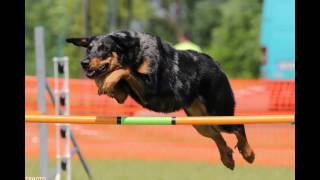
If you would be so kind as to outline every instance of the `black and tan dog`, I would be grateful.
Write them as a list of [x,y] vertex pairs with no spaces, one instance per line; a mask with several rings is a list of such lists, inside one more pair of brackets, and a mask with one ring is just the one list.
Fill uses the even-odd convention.
[[[218,63],[214,61],[211,57],[205,54],[189,50],[184,51],[176,50],[156,36],[146,33],[126,31],[119,31],[105,35],[80,38],[70,38],[65,41],[87,48],[87,55],[81,62],[82,67],[86,72],[87,77],[95,79],[98,89],[98,94],[106,94],[116,99],[119,103],[123,103],[129,94],[137,102],[144,107],[156,112],[161,112],[165,113],[177,111],[182,108],[188,116],[233,116],[235,104],[233,93],[226,75],[221,69]],[[255,157],[254,153],[247,141],[244,125],[240,124],[238,125],[194,125],[193,127],[203,136],[213,139],[216,143],[220,153],[221,160],[226,167],[233,169],[235,165],[232,154],[232,149],[228,146],[220,132],[234,133],[238,141],[236,146],[243,157],[247,162],[252,163]]]

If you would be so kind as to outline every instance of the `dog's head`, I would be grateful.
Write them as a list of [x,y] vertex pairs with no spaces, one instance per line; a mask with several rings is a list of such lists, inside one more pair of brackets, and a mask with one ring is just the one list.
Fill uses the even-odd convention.
[[72,43],[77,46],[83,47],[87,49],[86,55],[82,61],[81,59],[81,65],[86,74],[87,77],[93,79],[102,76],[115,70],[121,68],[131,65],[134,60],[139,43],[138,39],[133,37],[128,31],[121,31],[105,35],[95,36],[76,38],[69,38],[65,40],[69,43]]

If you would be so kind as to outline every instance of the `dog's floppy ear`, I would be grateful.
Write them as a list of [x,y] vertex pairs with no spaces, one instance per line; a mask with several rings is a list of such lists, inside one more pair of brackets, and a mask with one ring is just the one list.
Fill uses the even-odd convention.
[[125,31],[121,31],[114,33],[110,34],[110,36],[120,47],[125,48],[129,48],[134,47],[138,42],[139,44],[139,39],[135,37],[134,37],[129,33],[131,32]]
[[77,46],[86,47],[88,47],[91,42],[94,38],[94,36],[89,36],[91,37],[87,37],[73,38],[68,38],[67,37],[66,42],[71,43]]

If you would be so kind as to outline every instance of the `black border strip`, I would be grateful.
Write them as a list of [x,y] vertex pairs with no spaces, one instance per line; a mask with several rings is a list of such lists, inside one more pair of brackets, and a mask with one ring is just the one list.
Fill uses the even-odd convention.
[[117,124],[121,124],[121,118],[123,117],[119,116],[117,118]]
[[176,118],[177,117],[173,116],[171,122],[172,125],[176,125]]

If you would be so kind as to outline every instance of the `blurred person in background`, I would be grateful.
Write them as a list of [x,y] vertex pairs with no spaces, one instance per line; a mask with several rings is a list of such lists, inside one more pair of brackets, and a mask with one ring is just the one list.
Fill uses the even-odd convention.
[[190,40],[190,35],[187,33],[178,33],[178,42],[174,47],[175,49],[180,50],[193,50],[199,52],[201,52],[201,48]]

